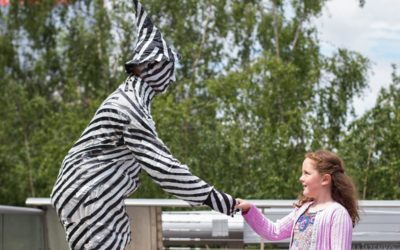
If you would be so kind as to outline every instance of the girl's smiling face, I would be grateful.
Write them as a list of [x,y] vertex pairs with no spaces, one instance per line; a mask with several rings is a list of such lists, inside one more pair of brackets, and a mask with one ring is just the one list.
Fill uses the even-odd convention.
[[315,161],[311,159],[307,158],[303,161],[302,170],[302,174],[300,178],[299,179],[300,181],[303,186],[303,195],[307,197],[316,199],[320,194],[324,185],[324,183],[323,179],[321,175],[316,168],[316,161]]

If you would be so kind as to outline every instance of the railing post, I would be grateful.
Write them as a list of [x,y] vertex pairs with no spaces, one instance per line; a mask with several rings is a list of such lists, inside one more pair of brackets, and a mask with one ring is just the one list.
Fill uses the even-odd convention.
[[65,232],[59,219],[54,208],[51,206],[46,206],[45,208],[44,206],[45,214],[45,222],[44,229],[46,237],[46,244],[50,250],[69,250],[69,247],[66,239]]
[[143,249],[154,250],[162,249],[163,245],[162,242],[162,234],[161,211],[161,207],[149,206],[143,206],[137,207],[128,206],[126,209],[130,219],[130,224],[132,231],[132,239],[131,244],[129,244],[126,250],[139,250]]
[[0,214],[0,244],[1,242],[0,246],[0,250],[4,250],[3,242],[5,241],[4,237],[3,228],[4,227],[3,224],[4,218],[3,220],[4,215],[2,214]]

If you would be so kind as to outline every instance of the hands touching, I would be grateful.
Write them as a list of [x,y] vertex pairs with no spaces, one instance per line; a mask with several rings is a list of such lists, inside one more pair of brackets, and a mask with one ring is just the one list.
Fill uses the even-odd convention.
[[250,209],[252,205],[252,204],[242,199],[238,198],[236,200],[237,205],[236,203],[235,209],[239,209],[243,212],[241,213],[247,213]]

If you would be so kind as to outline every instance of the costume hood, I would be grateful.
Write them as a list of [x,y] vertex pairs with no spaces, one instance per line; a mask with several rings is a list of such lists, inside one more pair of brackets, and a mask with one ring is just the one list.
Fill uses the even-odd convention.
[[175,63],[178,59],[179,56],[168,46],[157,27],[153,23],[142,6],[137,0],[133,0],[136,13],[136,25],[138,32],[138,40],[134,50],[133,57],[131,60],[125,63],[126,73],[131,74],[134,67],[139,67],[141,72],[140,77],[157,92],[163,92],[166,90],[170,83],[175,81]]

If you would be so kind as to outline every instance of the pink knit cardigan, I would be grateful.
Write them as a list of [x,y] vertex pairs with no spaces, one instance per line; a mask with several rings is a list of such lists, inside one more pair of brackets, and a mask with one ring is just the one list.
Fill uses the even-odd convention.
[[[346,250],[351,249],[352,235],[352,221],[350,216],[346,209],[339,203],[335,202],[317,214],[314,223],[312,240],[310,249],[325,250]],[[265,217],[257,207],[254,204],[247,213],[242,215],[246,221],[255,232],[263,238],[271,241],[285,239],[290,237],[290,249],[292,249],[293,229],[295,224],[298,219],[308,208],[313,203],[309,202],[298,208],[296,208],[288,215],[274,223]]]

